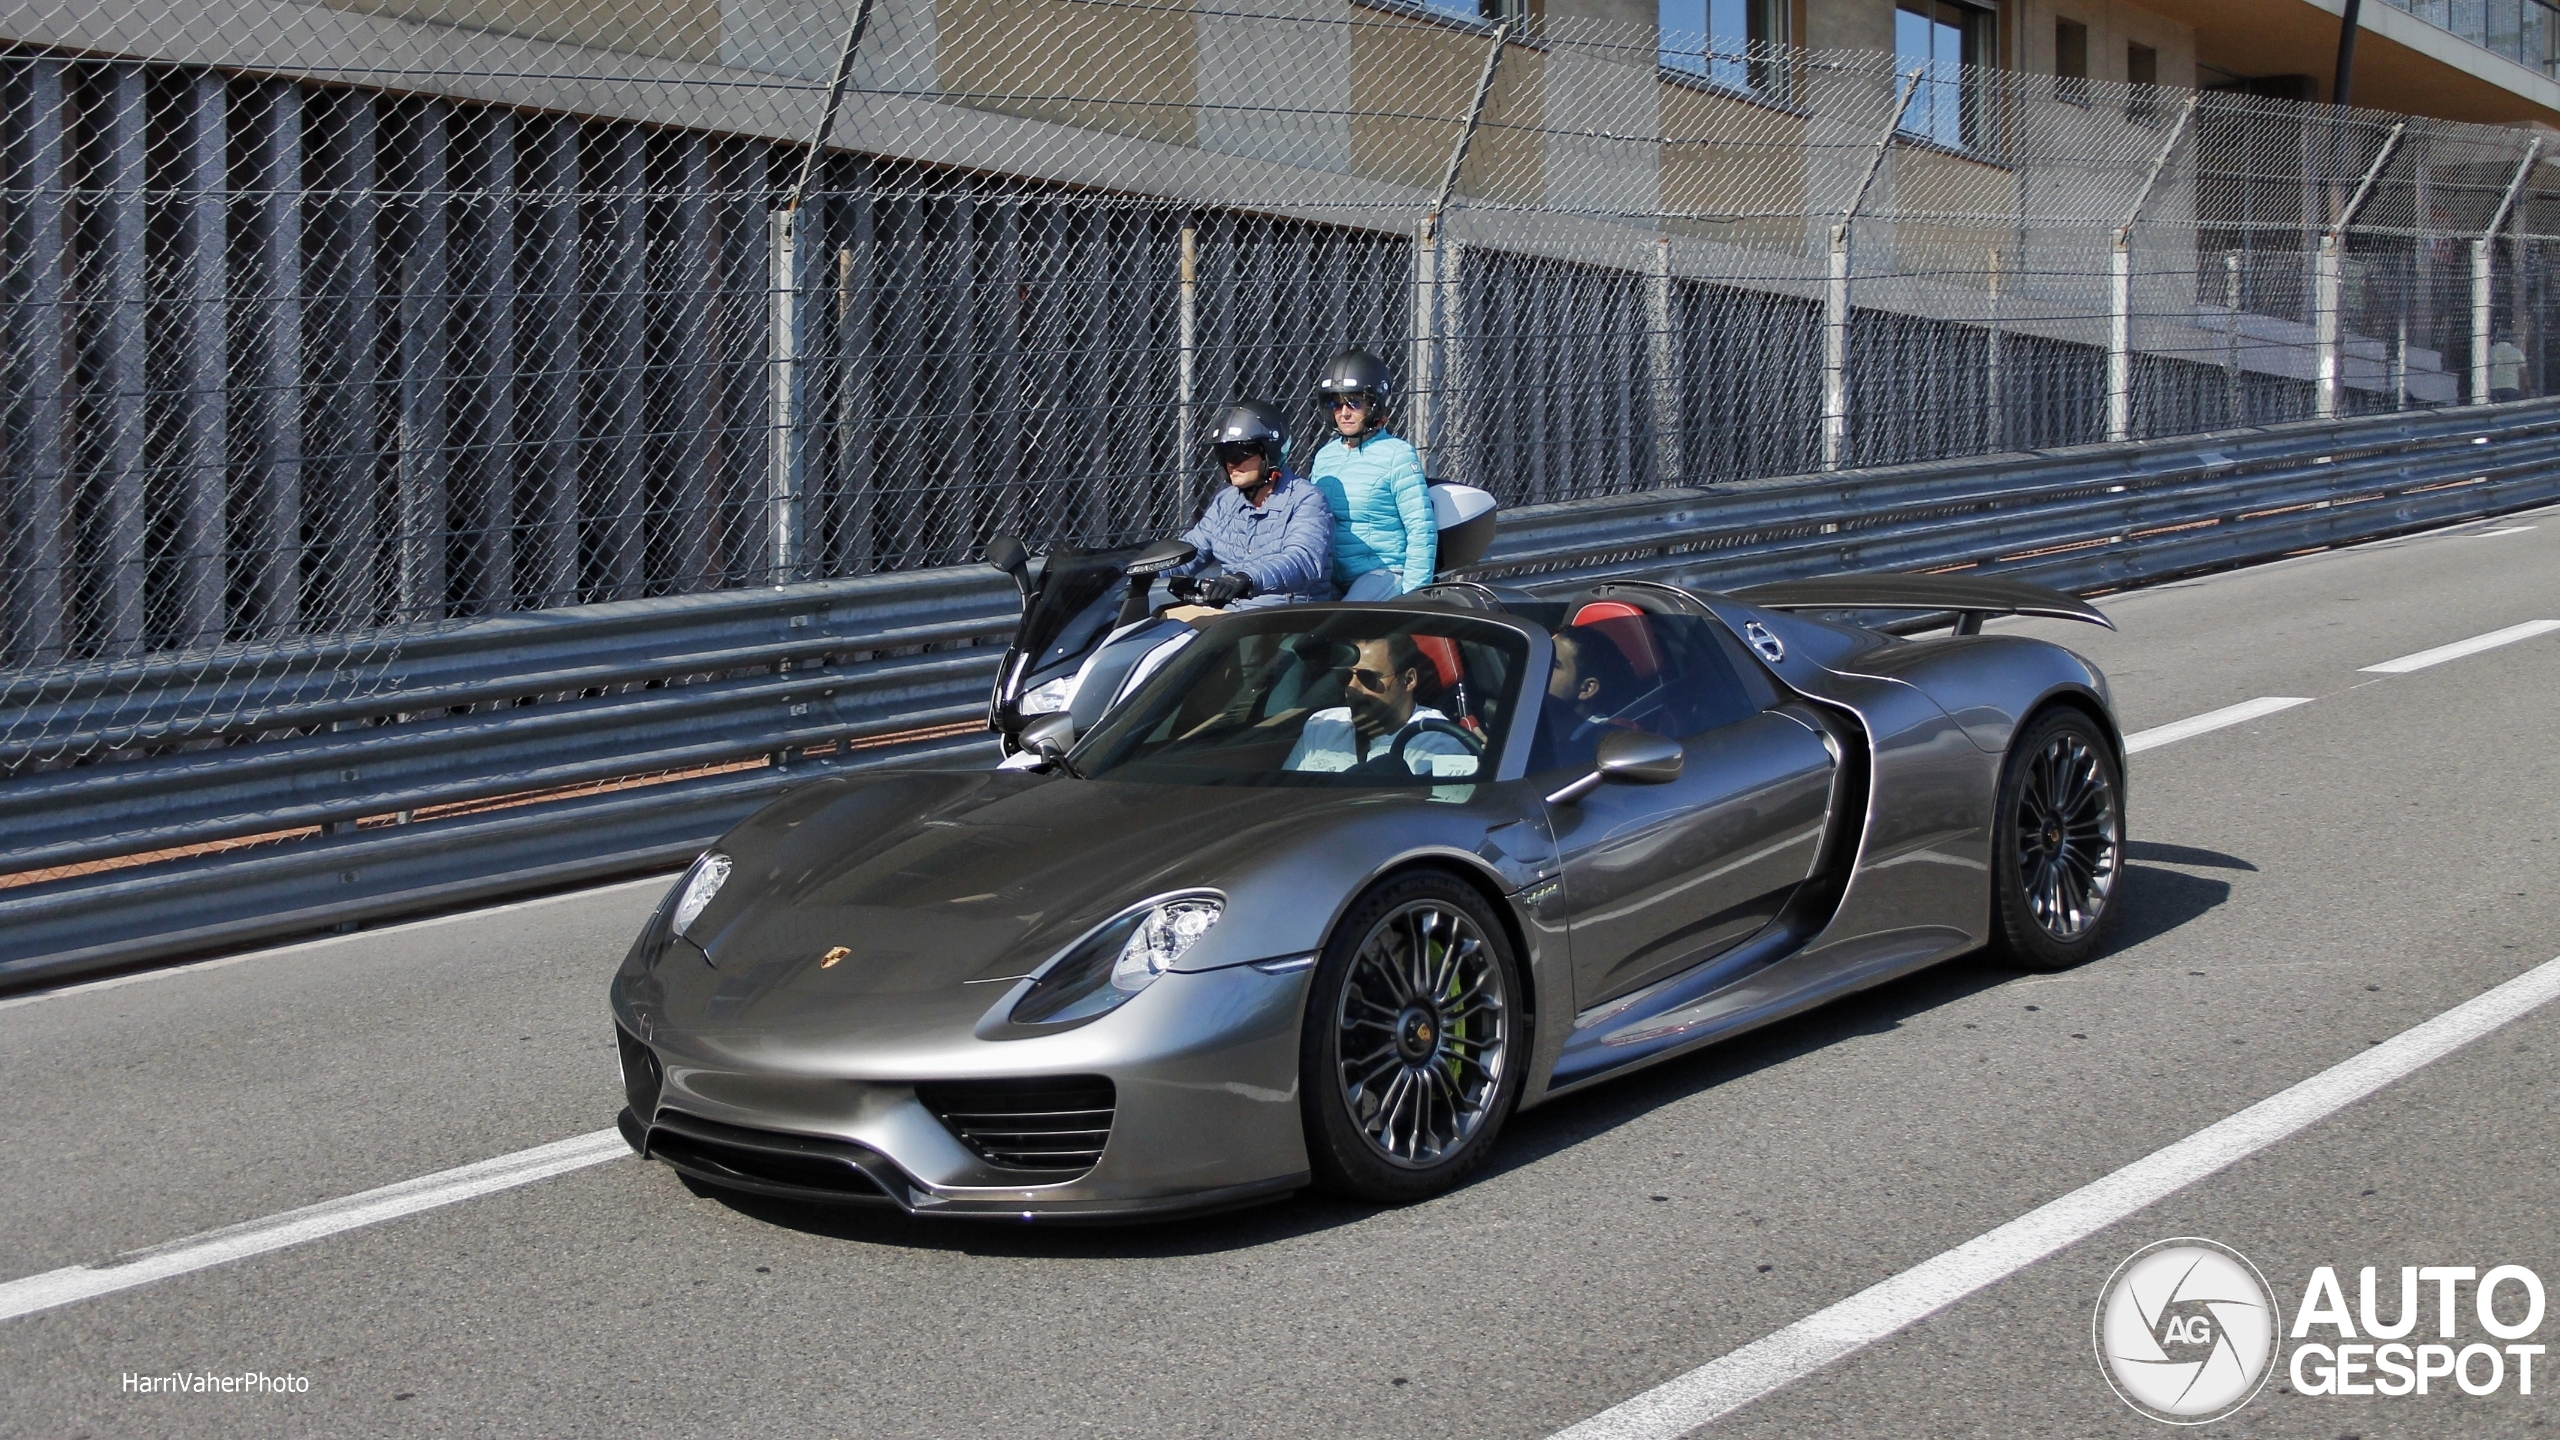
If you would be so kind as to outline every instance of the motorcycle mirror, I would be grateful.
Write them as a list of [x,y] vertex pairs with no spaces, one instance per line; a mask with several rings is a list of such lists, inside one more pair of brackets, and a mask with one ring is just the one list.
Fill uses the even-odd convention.
[[1021,572],[1032,568],[1032,551],[1027,551],[1014,536],[997,536],[986,544],[986,563],[1019,580]]
[[1607,781],[1660,785],[1677,779],[1683,771],[1684,750],[1677,740],[1643,731],[1614,729],[1599,740],[1594,771],[1547,797],[1550,804],[1573,804]]
[[1054,752],[1062,755],[1074,742],[1076,735],[1075,721],[1070,713],[1061,711],[1042,716],[1027,723],[1019,733],[1018,741],[1022,749],[1047,759]]
[[1133,578],[1151,577],[1190,562],[1198,554],[1195,546],[1177,539],[1164,539],[1149,545],[1126,565],[1125,573]]

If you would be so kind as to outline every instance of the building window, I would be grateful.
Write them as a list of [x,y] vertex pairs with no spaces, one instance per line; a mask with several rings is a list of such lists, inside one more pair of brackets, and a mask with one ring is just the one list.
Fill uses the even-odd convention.
[[2132,42],[2127,51],[2127,80],[2130,87],[2127,100],[2127,117],[2138,123],[2148,123],[2156,119],[2158,114],[2158,53],[2156,48]]
[[1507,19],[1516,22],[1534,19],[1526,0],[1419,0],[1422,9],[1456,19],[1491,25]]
[[1982,65],[1991,52],[1993,19],[1988,13],[1948,0],[1899,0],[1896,16],[1897,68],[1906,75],[1916,69],[1922,72],[1918,91],[1903,114],[1902,132],[1958,148],[1976,143],[1979,108],[1965,67]]
[[1783,93],[1784,68],[1772,51],[1787,41],[1785,0],[1658,0],[1660,63],[1663,67],[1710,80],[1719,85],[1771,95]]
[[2072,20],[2056,18],[2055,52],[2056,98],[2066,103],[2083,106],[2089,105],[2088,34],[2086,24]]

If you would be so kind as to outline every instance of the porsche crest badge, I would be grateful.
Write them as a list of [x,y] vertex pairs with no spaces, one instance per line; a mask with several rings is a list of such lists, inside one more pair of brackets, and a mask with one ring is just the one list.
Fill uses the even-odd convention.
[[831,969],[851,955],[849,947],[839,945],[831,948],[824,953],[821,959],[820,969]]

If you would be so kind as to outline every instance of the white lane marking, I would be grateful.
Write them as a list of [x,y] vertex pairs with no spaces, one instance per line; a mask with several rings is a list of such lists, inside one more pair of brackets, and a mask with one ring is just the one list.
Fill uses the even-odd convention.
[[1552,1440],[1673,1440],[1899,1331],[2317,1122],[2560,997],[2560,959],[2553,959],[2270,1097],[1984,1234],[1558,1433]]
[[2463,533],[2459,538],[2488,538],[2529,532],[2539,527],[2530,525],[2498,527],[2497,528]]
[[0,1322],[147,1284],[522,1185],[631,1154],[618,1130],[606,1129],[133,1252],[105,1268],[73,1266],[0,1284]]
[[413,931],[478,919],[646,886],[667,886],[683,871],[677,869],[630,880],[560,892],[496,906],[449,913],[406,922],[258,949],[207,960],[67,985],[0,1000],[2,1010],[236,965],[241,963],[366,940],[376,940]]
[[2407,673],[2541,635],[2560,629],[2560,619],[2539,619],[2361,668],[2361,673],[2398,674]]
[[2128,755],[2180,741],[2218,729],[2243,723],[2311,702],[2311,697],[2262,697],[2125,736],[2124,747]]

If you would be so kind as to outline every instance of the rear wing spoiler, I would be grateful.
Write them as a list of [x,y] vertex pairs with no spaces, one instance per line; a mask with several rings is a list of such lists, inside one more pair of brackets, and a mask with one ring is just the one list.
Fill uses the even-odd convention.
[[2026,582],[1988,577],[1878,573],[1841,575],[1761,584],[1731,592],[1737,600],[1775,610],[1909,610],[1957,613],[1957,634],[1977,633],[1984,617],[2010,614],[2080,621],[2114,629],[2112,622],[2094,606],[2068,594]]

